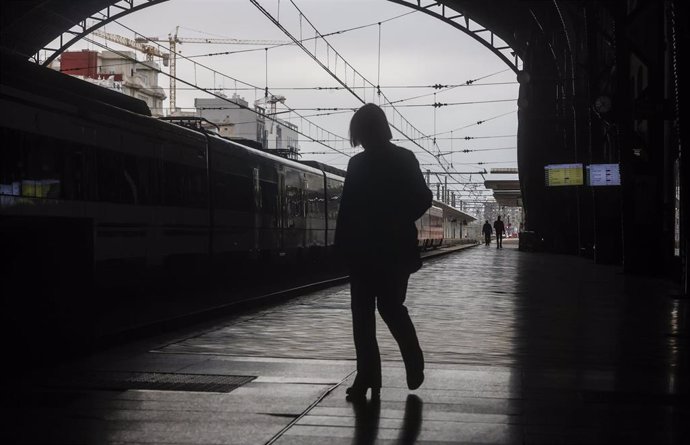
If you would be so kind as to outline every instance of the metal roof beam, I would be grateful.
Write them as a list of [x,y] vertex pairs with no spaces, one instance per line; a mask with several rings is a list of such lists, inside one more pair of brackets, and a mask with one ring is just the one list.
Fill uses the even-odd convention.
[[[122,17],[132,13],[169,0],[120,0],[104,9],[100,16],[96,15],[92,15],[85,19],[80,21],[69,29],[64,31],[58,38],[60,42],[59,48],[45,47],[40,50],[33,56],[33,60],[42,65],[47,66],[65,51],[75,43],[99,28]],[[40,56],[42,52],[49,54],[42,61]],[[118,10],[113,12],[111,8]]]
[[[463,12],[454,10],[440,1],[436,1],[422,6],[420,0],[388,0],[388,1],[420,11],[445,22],[473,38],[491,51],[508,65],[516,74],[523,69],[523,65],[522,60],[512,48],[508,44],[498,37],[489,29],[482,26],[478,23],[473,21]],[[447,16],[446,9],[456,14]],[[479,27],[476,29],[471,29],[472,24]],[[488,39],[484,34],[488,32],[489,34]],[[496,39],[500,40],[497,45]]]

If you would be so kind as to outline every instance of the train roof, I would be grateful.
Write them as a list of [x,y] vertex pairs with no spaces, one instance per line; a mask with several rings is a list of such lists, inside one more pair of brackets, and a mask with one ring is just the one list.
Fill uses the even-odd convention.
[[260,156],[275,162],[295,167],[299,166],[304,171],[318,172],[332,178],[338,176],[344,177],[346,172],[316,161],[296,161],[290,160],[275,154],[270,150],[264,149],[259,142],[247,138],[221,136],[218,131],[213,131],[215,125],[205,119],[194,116],[173,116],[167,117],[159,118],[160,121],[173,124],[212,137],[218,142],[224,141],[231,144],[236,148],[242,148],[245,154],[249,155]]
[[242,149],[246,155],[260,157],[295,169],[316,174],[323,175],[325,171],[300,163],[301,162],[291,160],[275,155],[264,150],[260,150],[240,143],[227,138],[222,137],[212,133],[208,133],[209,139],[213,139],[220,143],[229,144],[236,148]]
[[[47,97],[71,104],[82,104],[89,108],[98,104],[107,108],[112,107],[150,119],[150,125],[154,128],[158,125],[164,125],[184,131],[201,135],[199,130],[194,129],[156,119],[151,119],[150,109],[144,101],[84,81],[57,71],[35,64],[17,56],[0,51],[0,84],[37,95],[41,97]],[[322,175],[344,177],[345,172],[315,161],[293,161],[273,154],[266,151],[246,140],[233,140],[206,132],[208,136],[232,145],[237,148],[241,148],[249,155],[259,156],[301,171]]]
[[331,166],[314,160],[303,160],[297,162],[322,170],[331,174],[337,176],[344,178],[346,174],[346,171]]
[[432,205],[440,208],[444,211],[444,216],[452,217],[454,218],[463,220],[469,223],[477,219],[464,212],[437,200],[433,200]]

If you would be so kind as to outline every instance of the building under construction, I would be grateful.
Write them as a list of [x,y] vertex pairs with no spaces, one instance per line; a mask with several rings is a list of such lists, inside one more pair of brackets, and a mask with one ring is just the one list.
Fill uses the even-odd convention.
[[[286,100],[282,96],[278,99],[273,99],[275,95],[265,99],[257,100],[252,108],[245,99],[236,94],[229,98],[219,93],[217,97],[207,98],[196,98],[194,102],[196,116],[201,117],[216,125],[221,135],[233,139],[242,139],[255,141],[265,149],[289,159],[298,159],[298,127],[290,122],[275,117],[275,100]],[[264,104],[268,104],[270,108],[266,110]]]
[[64,52],[58,62],[53,64],[52,67],[62,72],[119,92],[146,102],[153,116],[164,116],[163,101],[167,98],[164,90],[158,83],[158,74],[161,68],[157,62],[151,61],[136,61],[134,52],[126,51],[122,52],[82,50],[84,51]]

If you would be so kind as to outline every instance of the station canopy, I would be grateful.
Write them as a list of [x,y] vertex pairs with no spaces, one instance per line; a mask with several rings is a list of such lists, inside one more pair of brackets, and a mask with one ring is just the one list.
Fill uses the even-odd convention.
[[511,207],[522,207],[522,196],[519,181],[517,180],[486,180],[484,184],[487,189],[492,189],[494,198],[500,206]]

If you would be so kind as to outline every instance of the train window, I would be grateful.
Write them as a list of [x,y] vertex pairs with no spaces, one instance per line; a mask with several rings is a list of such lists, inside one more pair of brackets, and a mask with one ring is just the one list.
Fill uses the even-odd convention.
[[287,223],[287,227],[294,227],[298,225],[301,226],[301,221],[305,216],[304,212],[305,212],[302,189],[295,186],[286,185]]
[[213,181],[214,205],[219,208],[245,212],[251,211],[253,204],[253,187],[252,178],[243,176],[213,171]]
[[156,182],[154,175],[154,161],[150,158],[135,156],[110,150],[101,149],[96,151],[96,175],[98,200],[123,204],[144,205],[158,204]]
[[138,201],[138,189],[131,176],[124,168],[125,160],[125,154],[107,150],[99,150],[97,157],[97,170],[98,192],[99,200],[117,203],[136,204]]
[[340,197],[342,190],[343,184],[329,179],[328,184],[328,219],[335,221],[337,218],[340,202]]
[[155,162],[152,158],[144,157],[136,157],[134,159],[135,163],[130,174],[139,188],[138,193],[139,204],[146,205],[154,205],[159,204],[160,200],[157,191],[158,191],[157,182],[157,178],[155,175]]
[[85,187],[84,180],[84,149],[77,144],[45,136],[27,133],[12,129],[2,128],[0,134],[4,147],[0,154],[0,194],[38,198],[68,199],[72,200],[83,199]]
[[265,216],[267,221],[271,221],[271,222],[275,228],[278,224],[278,185],[275,183],[265,181],[261,181],[260,186],[262,198],[262,212]]
[[321,218],[325,215],[325,203],[322,191],[318,190],[307,190],[307,216],[314,218],[314,217]]
[[206,179],[205,170],[187,165],[184,165],[171,162],[164,162],[163,169],[163,181],[164,201],[165,205],[187,207],[193,207],[200,208],[207,206]]
[[306,210],[306,216],[310,218],[317,218],[321,219],[324,217],[326,210],[324,195],[324,180],[322,175],[307,174],[304,183],[304,194]]
[[260,185],[262,208],[264,212],[271,214],[277,213],[277,203],[278,187],[276,183],[269,182],[265,181],[261,181]]

